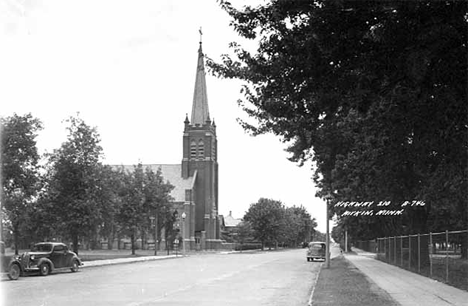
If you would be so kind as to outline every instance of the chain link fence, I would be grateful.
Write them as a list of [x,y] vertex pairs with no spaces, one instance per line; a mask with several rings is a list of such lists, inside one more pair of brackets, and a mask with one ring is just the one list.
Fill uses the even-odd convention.
[[380,238],[369,241],[358,241],[356,247],[365,251],[376,253],[377,259],[443,282],[468,291],[468,261],[467,257],[468,235],[468,230],[462,231],[448,231],[436,233],[410,235]]

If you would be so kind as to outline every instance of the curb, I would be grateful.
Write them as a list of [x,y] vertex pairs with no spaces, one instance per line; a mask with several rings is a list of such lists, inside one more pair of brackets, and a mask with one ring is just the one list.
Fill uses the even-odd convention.
[[319,277],[321,273],[323,265],[323,262],[320,266],[319,271],[318,271],[312,288],[308,302],[307,306],[312,306],[313,304],[313,297],[318,280]]

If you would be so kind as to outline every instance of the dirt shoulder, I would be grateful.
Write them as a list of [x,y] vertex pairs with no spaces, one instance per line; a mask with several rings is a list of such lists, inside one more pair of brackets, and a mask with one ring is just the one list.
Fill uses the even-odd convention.
[[328,305],[339,306],[373,306],[378,305],[383,306],[392,305],[399,305],[387,292],[383,290],[370,280],[342,255],[332,259],[330,263],[330,270],[323,266],[316,284],[312,299],[312,306],[319,306]]

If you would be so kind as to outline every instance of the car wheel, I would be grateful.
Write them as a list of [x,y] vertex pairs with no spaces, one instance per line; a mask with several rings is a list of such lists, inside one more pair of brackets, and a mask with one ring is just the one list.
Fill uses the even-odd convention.
[[21,273],[21,270],[19,265],[15,263],[9,267],[8,274],[9,279],[13,280],[17,280],[19,277]]
[[43,276],[47,276],[50,272],[50,266],[46,263],[44,263],[39,266],[40,275]]
[[73,272],[77,272],[79,269],[79,264],[77,260],[73,260],[71,268],[72,273]]

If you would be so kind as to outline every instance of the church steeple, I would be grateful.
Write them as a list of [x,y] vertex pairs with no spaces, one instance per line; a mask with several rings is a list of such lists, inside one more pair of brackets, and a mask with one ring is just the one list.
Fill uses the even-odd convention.
[[195,85],[193,99],[192,111],[190,123],[193,125],[200,124],[198,125],[203,126],[209,118],[209,112],[207,94],[206,82],[205,78],[204,59],[204,55],[202,51],[202,43],[200,38],[200,45],[198,51],[198,61],[197,65]]
[[217,157],[218,153],[217,146],[216,126],[209,113],[205,75],[204,62],[204,55],[202,49],[202,43],[200,38],[200,45],[198,51],[198,59],[192,109],[191,120],[186,117],[184,122],[183,145],[183,155],[181,169],[181,175],[183,179],[189,179],[190,177],[195,180],[192,186],[196,186],[196,190],[193,200],[195,204],[194,210],[195,218],[195,234],[200,236],[200,241],[211,243],[220,237],[219,229],[218,208],[218,164]]

